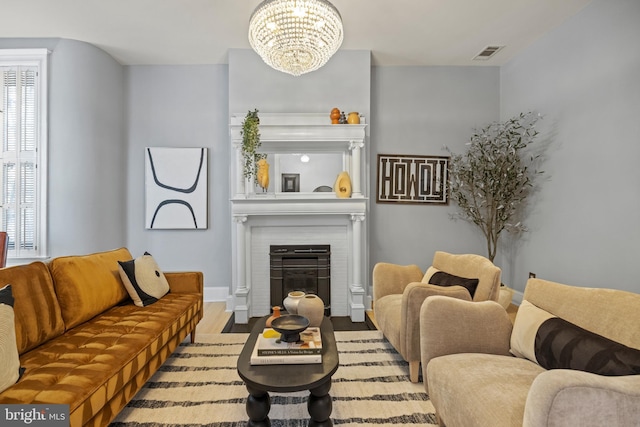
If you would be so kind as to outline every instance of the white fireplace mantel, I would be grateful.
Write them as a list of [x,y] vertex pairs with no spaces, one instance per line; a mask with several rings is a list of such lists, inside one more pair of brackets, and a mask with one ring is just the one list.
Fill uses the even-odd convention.
[[269,245],[296,244],[331,244],[331,299],[332,315],[351,317],[352,321],[363,322],[365,313],[365,287],[363,280],[368,267],[367,234],[366,222],[368,206],[365,156],[366,138],[364,117],[359,125],[331,125],[327,114],[260,114],[261,152],[272,155],[303,152],[310,153],[342,153],[342,169],[349,173],[352,183],[352,197],[344,199],[338,198],[334,192],[322,193],[289,193],[274,191],[264,194],[255,192],[255,186],[243,177],[241,149],[242,138],[241,131],[244,115],[231,115],[230,135],[233,146],[231,164],[231,189],[233,265],[233,293],[228,301],[233,307],[236,323],[247,323],[250,317],[269,314]]

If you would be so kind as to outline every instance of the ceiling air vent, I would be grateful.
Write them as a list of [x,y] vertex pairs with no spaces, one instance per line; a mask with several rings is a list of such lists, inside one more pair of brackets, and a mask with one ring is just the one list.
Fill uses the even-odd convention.
[[487,60],[493,56],[500,50],[505,46],[488,46],[485,48],[472,59],[475,60]]

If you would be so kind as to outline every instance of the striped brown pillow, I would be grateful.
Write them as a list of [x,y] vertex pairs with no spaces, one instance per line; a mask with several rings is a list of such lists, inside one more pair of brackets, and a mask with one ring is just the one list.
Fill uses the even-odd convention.
[[536,334],[534,347],[537,361],[543,367],[547,369],[571,369],[609,376],[634,375],[640,374],[640,350],[634,349],[589,331],[558,317],[548,319],[542,323]]
[[517,313],[511,338],[511,352],[516,356],[528,359],[547,369],[570,369],[610,376],[633,375],[640,374],[640,350],[632,348],[582,328],[535,306],[524,299]]

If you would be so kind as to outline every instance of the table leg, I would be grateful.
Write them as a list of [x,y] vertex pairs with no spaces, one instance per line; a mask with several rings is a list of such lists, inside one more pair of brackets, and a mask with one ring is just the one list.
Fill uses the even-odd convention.
[[329,393],[331,386],[331,379],[329,378],[324,384],[311,390],[308,400],[308,411],[310,415],[309,427],[329,427],[334,426],[330,417],[332,410],[332,399]]
[[246,411],[249,418],[248,427],[270,427],[271,425],[268,415],[270,408],[270,397],[268,392],[255,389],[248,386],[247,387],[249,394],[246,404]]

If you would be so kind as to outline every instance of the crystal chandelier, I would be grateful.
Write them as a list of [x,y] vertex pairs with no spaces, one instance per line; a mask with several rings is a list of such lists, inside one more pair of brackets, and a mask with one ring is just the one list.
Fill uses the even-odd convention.
[[252,47],[256,51],[266,64],[277,70],[297,76],[313,71],[323,66],[339,48],[343,40],[343,30],[341,17],[339,11],[327,0],[265,0],[257,6],[251,17],[249,25],[249,41]]

